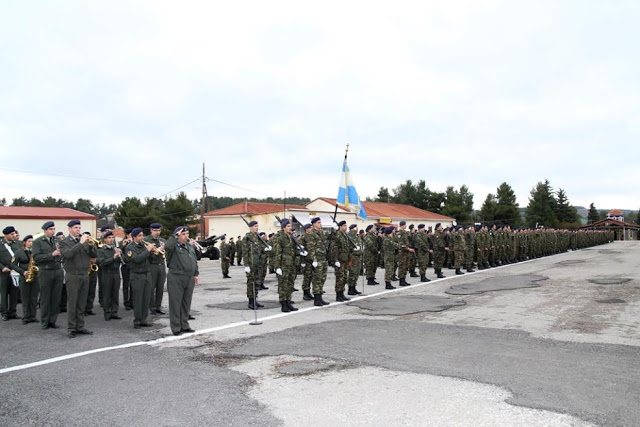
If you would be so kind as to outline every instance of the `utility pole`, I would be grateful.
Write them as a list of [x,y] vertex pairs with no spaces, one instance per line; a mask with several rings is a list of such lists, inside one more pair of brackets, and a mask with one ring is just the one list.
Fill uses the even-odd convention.
[[202,240],[206,239],[207,237],[205,230],[205,219],[204,215],[206,211],[206,207],[205,206],[207,198],[206,178],[205,173],[205,165],[203,162],[202,175],[202,188],[201,213],[201,231],[200,235]]

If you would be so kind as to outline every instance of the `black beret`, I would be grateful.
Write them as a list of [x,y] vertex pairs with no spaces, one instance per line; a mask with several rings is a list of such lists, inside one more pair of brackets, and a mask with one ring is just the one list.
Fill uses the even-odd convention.
[[151,224],[150,225],[150,229],[158,229],[162,228],[162,225],[159,223],[153,223]]
[[130,234],[133,229],[131,228],[125,228],[124,231],[126,234]]
[[130,234],[131,234],[132,237],[135,237],[144,231],[141,229],[143,228],[137,227],[133,229]]
[[436,223],[435,225],[435,229],[439,228],[441,225],[441,223]]
[[403,221],[400,221],[399,225],[401,226],[406,225],[406,221],[402,220]]
[[425,224],[419,224],[418,227],[418,229],[423,229],[425,228]]
[[250,227],[252,227],[258,224],[257,221],[253,220],[249,222],[248,225]]
[[52,221],[48,221],[44,223],[41,228],[42,230],[46,230],[47,229],[55,226],[55,223]]
[[346,221],[342,220],[343,221],[338,222],[338,224],[337,224],[339,227],[345,225],[346,225]]
[[113,236],[113,232],[112,231],[108,231],[104,233],[103,238],[110,237],[108,236]]
[[392,233],[394,229],[393,227],[388,227],[384,229],[384,234],[388,234],[387,235]]
[[104,232],[108,229],[110,228],[108,226],[104,226],[99,229],[100,232]]
[[267,236],[270,238],[275,234],[273,233],[271,233]]
[[367,232],[371,230],[374,226],[375,225],[371,224],[367,226],[366,229]]
[[76,219],[72,219],[74,220],[69,221],[67,225],[69,227],[71,227],[76,225],[80,225],[82,223],[78,220]]
[[23,239],[22,238],[23,242],[25,242],[30,239],[33,239],[33,236],[29,234],[30,235],[26,235]]
[[220,240],[224,240],[222,241],[226,240],[226,235],[222,235],[220,238]]
[[320,221],[320,218],[319,217],[315,217],[311,219],[311,224],[315,224],[313,223]]
[[357,227],[357,224],[351,224],[349,227],[349,229],[353,229]]
[[305,230],[310,228],[313,226],[309,223],[305,224],[303,227]]
[[182,225],[177,227],[176,228],[173,233],[174,235],[180,233],[181,233],[188,230],[189,229],[185,226]]
[[281,221],[281,228],[283,229],[288,225],[290,224],[290,220],[286,218]]
[[410,224],[408,228],[411,230],[413,230],[414,226],[414,224]]
[[265,234],[265,232],[262,232],[262,231],[258,233],[260,237],[261,236],[264,236]]
[[57,232],[55,235],[56,237],[62,235],[63,235],[65,234],[61,231]]
[[91,236],[91,233],[88,231],[83,232],[82,234],[86,235]]
[[8,235],[6,234],[10,234],[16,231],[16,229],[12,226],[8,226],[3,229],[3,234]]
[[363,234],[366,232],[364,230],[360,229],[359,232],[359,234]]

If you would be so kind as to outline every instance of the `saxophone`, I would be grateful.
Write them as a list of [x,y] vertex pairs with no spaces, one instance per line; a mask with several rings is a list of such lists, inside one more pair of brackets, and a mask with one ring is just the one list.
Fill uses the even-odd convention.
[[39,269],[37,265],[35,264],[34,257],[33,255],[30,255],[30,258],[28,266],[28,277],[24,280],[28,283],[32,283],[35,278],[36,274]]

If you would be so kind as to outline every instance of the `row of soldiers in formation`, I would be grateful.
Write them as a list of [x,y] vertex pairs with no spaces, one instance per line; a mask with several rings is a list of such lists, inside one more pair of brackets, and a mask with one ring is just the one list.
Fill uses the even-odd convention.
[[[195,242],[189,239],[188,228],[183,226],[176,228],[168,241],[160,237],[161,223],[150,224],[151,236],[145,236],[141,227],[127,229],[125,238],[117,245],[112,231],[106,227],[100,228],[100,237],[95,239],[87,232],[82,233],[80,220],[72,220],[67,225],[69,231],[67,237],[61,232],[56,233],[55,223],[49,220],[42,225],[42,233],[34,237],[29,235],[20,240],[16,227],[8,226],[3,229],[4,238],[0,248],[0,312],[4,321],[17,318],[17,302],[21,300],[24,324],[40,322],[42,329],[58,329],[57,315],[66,310],[68,337],[73,338],[80,334],[93,334],[85,325],[85,315],[95,315],[93,308],[97,284],[99,303],[103,308],[105,321],[121,319],[118,314],[121,283],[125,309],[134,311],[134,328],[153,326],[148,320],[148,314],[166,314],[161,310],[165,280],[169,297],[169,316],[171,329],[175,336],[185,332],[194,332],[187,321],[194,318],[189,313],[193,289],[198,280]],[[35,316],[38,305],[40,309],[40,320]]]
[[[283,312],[296,311],[291,298],[297,273],[303,274],[302,287],[304,300],[314,300],[314,305],[328,305],[323,296],[328,266],[334,267],[336,301],[350,301],[345,294],[345,283],[348,288],[348,295],[360,294],[355,285],[363,269],[369,286],[379,284],[375,278],[377,269],[381,267],[385,270],[385,289],[395,289],[391,282],[398,281],[400,286],[408,286],[407,275],[420,278],[420,282],[429,282],[426,269],[433,267],[436,278],[445,278],[442,269],[446,266],[454,270],[457,275],[475,271],[476,266],[480,270],[614,241],[614,232],[590,230],[572,230],[544,228],[512,228],[508,225],[455,226],[445,228],[439,223],[433,228],[420,224],[416,227],[401,220],[398,227],[393,226],[377,229],[371,224],[359,232],[356,224],[347,225],[345,221],[333,224],[332,232],[325,231],[320,218],[316,217],[303,226],[303,236],[296,236],[288,219],[281,221],[281,231],[268,236],[259,230],[256,220],[248,223],[250,230],[234,247],[241,254],[237,262],[244,260],[247,283],[248,308],[256,309],[262,306],[257,299],[259,289],[269,289],[263,285],[268,268],[277,275],[279,298]],[[229,266],[233,257],[230,245],[223,241],[221,252],[223,277],[228,278]]]

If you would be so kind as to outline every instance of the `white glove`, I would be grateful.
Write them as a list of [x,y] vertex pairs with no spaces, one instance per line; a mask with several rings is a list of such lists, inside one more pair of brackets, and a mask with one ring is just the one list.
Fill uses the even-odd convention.
[[337,224],[335,222],[334,224],[333,222],[332,227],[334,230],[338,230],[339,228]]
[[318,264],[316,261],[313,261],[312,263],[312,267],[315,268],[317,268]]
[[244,270],[246,273],[250,273],[251,272],[251,268],[248,266],[247,265],[244,269]]
[[267,252],[269,252],[273,249],[270,247],[265,247],[264,251]]
[[309,254],[308,253],[306,250],[301,252],[300,253],[301,256],[305,257]]
[[360,246],[356,246],[354,249],[354,251],[358,252],[359,251],[361,250]]
[[339,261],[337,261],[334,263],[335,267],[340,268],[341,265]]
[[305,263],[301,263],[301,267],[304,267],[302,268],[306,267],[306,264]]
[[278,276],[282,276],[282,274],[283,274],[281,269],[279,268],[276,269],[276,273]]

